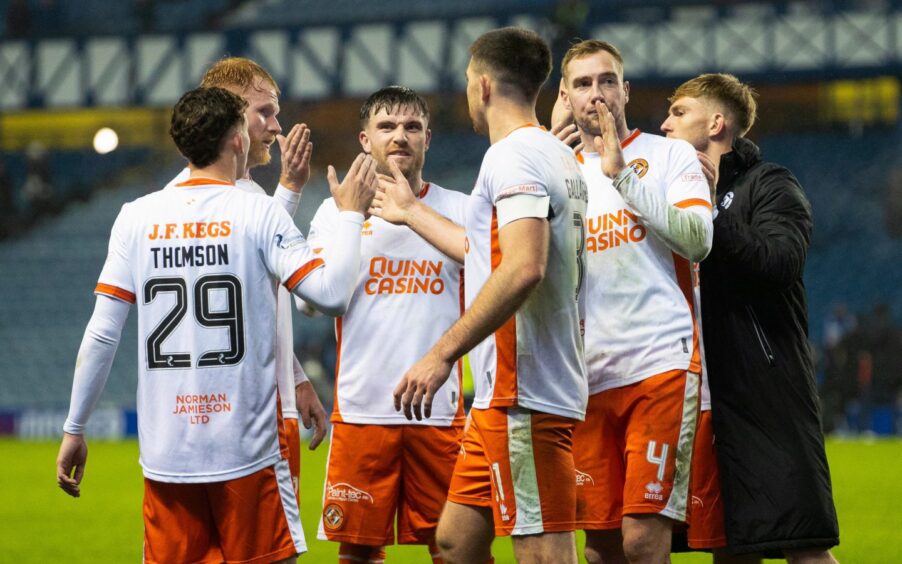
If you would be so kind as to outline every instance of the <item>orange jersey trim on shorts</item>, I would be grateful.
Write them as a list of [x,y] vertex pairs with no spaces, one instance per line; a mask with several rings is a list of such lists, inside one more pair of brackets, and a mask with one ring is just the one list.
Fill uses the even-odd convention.
[[[517,348],[516,325],[516,312],[494,333],[496,354],[496,380],[494,384],[492,398],[489,406],[493,407],[515,405],[517,400]],[[491,266],[493,272],[501,262],[502,256],[499,239],[498,228],[497,209],[493,209],[491,228]]]
[[136,295],[133,293],[115,286],[99,283],[95,286],[95,293],[106,295],[132,304],[136,303]]
[[697,206],[701,206],[706,208],[710,210],[713,209],[711,203],[703,199],[694,198],[690,199],[684,200],[675,204],[675,207],[680,208],[685,208]]
[[318,268],[325,265],[325,260],[318,258],[310,261],[295,271],[286,282],[285,286],[289,291],[299,284],[312,272]]

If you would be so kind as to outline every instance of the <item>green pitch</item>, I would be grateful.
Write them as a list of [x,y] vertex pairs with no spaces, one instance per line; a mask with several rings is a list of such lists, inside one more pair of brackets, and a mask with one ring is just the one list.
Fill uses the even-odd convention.
[[[94,441],[89,444],[89,457],[80,500],[66,497],[55,485],[56,443],[25,443],[4,439],[0,444],[0,561],[21,563],[66,562],[104,563],[140,562],[142,542],[141,496],[143,483],[137,460],[136,442],[113,443]],[[902,497],[902,441],[892,440],[873,442],[832,440],[827,444],[840,523],[842,544],[833,552],[841,562],[902,562],[902,537],[899,532],[899,501]],[[316,540],[315,535],[328,444],[313,452],[304,450],[302,466],[302,514],[309,550],[298,562],[325,563],[337,561],[337,544]],[[387,554],[389,563],[417,563],[429,561],[424,547],[390,547]],[[495,542],[494,553],[498,564],[513,562],[509,539]],[[674,563],[710,562],[710,558],[703,555],[676,555]]]

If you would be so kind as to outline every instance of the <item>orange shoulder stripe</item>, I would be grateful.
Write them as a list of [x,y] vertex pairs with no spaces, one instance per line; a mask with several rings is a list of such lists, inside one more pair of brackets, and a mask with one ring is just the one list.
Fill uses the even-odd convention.
[[697,206],[701,206],[706,208],[710,210],[713,209],[711,203],[706,200],[699,198],[694,198],[681,201],[675,204],[676,207],[681,208],[685,208]]
[[95,293],[109,296],[132,304],[136,303],[136,297],[134,293],[128,291],[115,286],[101,283],[98,283],[95,288]]
[[305,264],[295,271],[284,284],[289,291],[299,284],[311,273],[318,268],[325,265],[325,261],[320,258],[316,258]]

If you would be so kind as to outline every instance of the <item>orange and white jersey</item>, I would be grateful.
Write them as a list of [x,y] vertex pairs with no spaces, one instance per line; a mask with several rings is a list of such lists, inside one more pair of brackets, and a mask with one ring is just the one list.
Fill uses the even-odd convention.
[[315,255],[287,213],[270,198],[246,192],[221,181],[195,178],[124,205],[112,229],[109,252],[95,292],[138,304],[139,363],[137,400],[141,462],[146,478],[167,482],[210,482],[239,478],[275,463],[280,457],[276,372],[276,296],[279,283],[293,289],[326,263]]
[[511,319],[472,350],[469,356],[476,390],[474,408],[517,406],[537,411],[582,420],[585,415],[587,388],[583,353],[582,268],[583,220],[586,208],[586,184],[571,149],[539,127],[520,127],[490,147],[485,156],[469,203],[466,227],[467,239],[465,265],[466,304],[469,308],[501,258],[498,234],[507,224],[522,218],[547,218],[550,225],[550,239],[546,275]]
[[[461,392],[462,363],[456,364],[451,375],[435,396],[430,419],[409,421],[394,408],[393,391],[401,377],[428,352],[446,330],[459,318],[462,311],[462,266],[439,251],[406,226],[397,226],[374,216],[364,222],[361,243],[361,267],[355,291],[346,313],[336,320],[337,358],[332,421],[361,424],[412,424],[444,426],[463,422],[464,414]],[[424,203],[457,224],[464,224],[467,196],[426,182],[420,194]],[[328,259],[329,241],[339,213],[330,197],[323,202],[311,223],[309,237],[310,245]]]
[[[292,318],[293,301],[289,291],[281,285],[278,290],[277,303],[277,310],[276,371],[283,418],[298,419],[298,413],[296,405],[294,363],[294,348]],[[251,179],[240,179],[236,181],[235,186],[251,194],[267,195],[265,191],[261,186]],[[187,181],[190,177],[190,170],[186,167],[163,189],[173,189],[177,184]],[[297,209],[297,200],[292,201],[276,199],[292,217]]]
[[[677,254],[636,216],[603,172],[598,153],[579,153],[578,158],[589,187],[589,199],[586,220],[587,301],[586,350],[590,394],[635,383],[664,372],[679,369],[699,372],[701,359],[693,285],[695,265]],[[711,219],[709,189],[694,150],[686,141],[668,139],[635,130],[622,144],[625,161],[637,174],[643,186],[670,204],[682,208],[697,208]]]

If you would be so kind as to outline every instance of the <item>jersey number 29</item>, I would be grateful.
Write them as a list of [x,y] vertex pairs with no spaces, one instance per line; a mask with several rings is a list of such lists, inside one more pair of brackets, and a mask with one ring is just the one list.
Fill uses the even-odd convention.
[[[194,283],[194,317],[201,326],[210,328],[223,327],[229,328],[229,349],[203,352],[197,360],[197,368],[238,364],[245,353],[245,339],[243,327],[243,310],[241,284],[238,278],[231,274],[203,275]],[[148,369],[187,368],[192,366],[191,352],[162,353],[162,344],[178,326],[188,311],[187,283],[181,277],[151,278],[145,283],[143,291],[144,305],[153,302],[159,293],[172,293],[175,297],[175,303],[173,307],[149,335],[146,341],[146,353]],[[215,290],[225,291],[226,308],[214,310],[211,306],[211,292]]]

